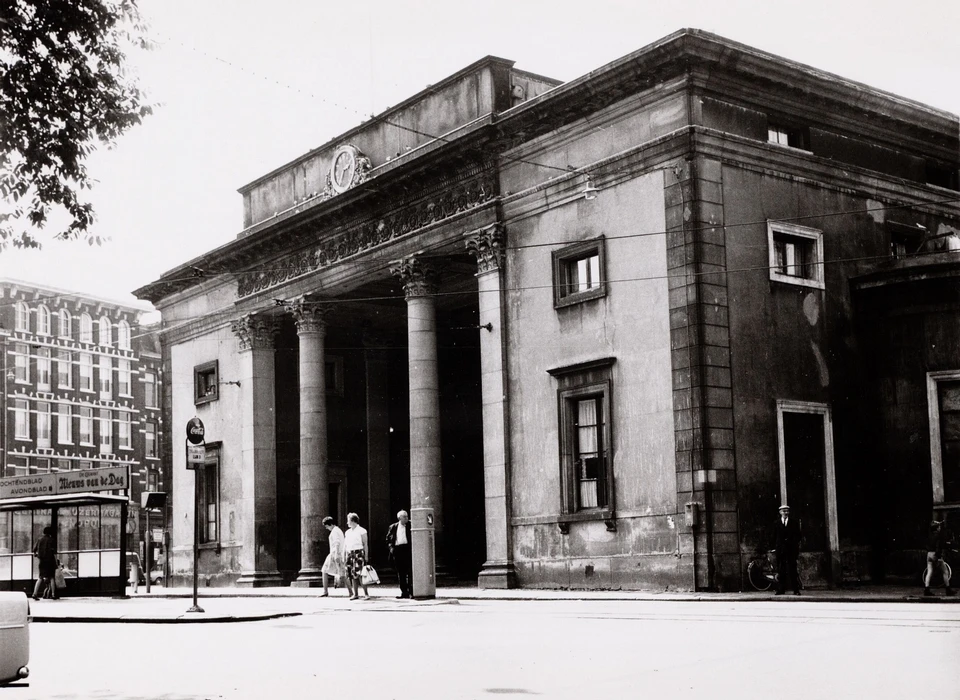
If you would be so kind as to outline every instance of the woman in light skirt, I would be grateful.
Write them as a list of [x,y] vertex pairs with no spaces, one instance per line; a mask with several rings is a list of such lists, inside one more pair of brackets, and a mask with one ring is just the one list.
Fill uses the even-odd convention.
[[[323,593],[321,597],[328,596],[329,577],[333,577],[335,587],[339,585],[339,580],[345,577],[344,562],[344,533],[335,523],[332,517],[327,516],[323,519],[322,523],[329,533],[329,552],[321,568],[322,573]],[[351,587],[347,584],[349,592]]]

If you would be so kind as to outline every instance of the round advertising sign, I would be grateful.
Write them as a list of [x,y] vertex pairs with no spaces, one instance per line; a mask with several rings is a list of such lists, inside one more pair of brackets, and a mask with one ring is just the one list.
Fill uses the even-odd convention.
[[197,416],[187,421],[186,430],[187,441],[192,444],[196,445],[200,445],[204,443],[205,428],[202,422]]

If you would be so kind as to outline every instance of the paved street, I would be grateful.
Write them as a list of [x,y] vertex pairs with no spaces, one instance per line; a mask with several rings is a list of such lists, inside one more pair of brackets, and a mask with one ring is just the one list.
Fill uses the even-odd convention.
[[[260,622],[194,624],[34,623],[29,686],[3,690],[3,700],[26,698],[168,698],[268,698],[290,693],[295,697],[432,698],[442,699],[539,696],[545,698],[648,697],[655,692],[671,698],[896,698],[913,697],[960,698],[957,664],[960,653],[960,605],[889,603],[562,601],[473,601],[414,604],[385,598],[348,604],[341,599],[243,600],[244,609],[297,612],[301,615]],[[222,601],[202,601],[210,608]]]

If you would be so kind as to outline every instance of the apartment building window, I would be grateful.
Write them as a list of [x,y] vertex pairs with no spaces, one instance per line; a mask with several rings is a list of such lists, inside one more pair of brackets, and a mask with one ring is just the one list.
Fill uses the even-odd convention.
[[93,468],[93,462],[88,460],[80,460],[78,467],[81,470],[88,470]]
[[113,452],[113,436],[112,411],[102,408],[99,412],[100,446],[99,450],[101,454],[109,454]]
[[195,402],[197,405],[217,400],[218,396],[218,363],[216,360],[194,367],[194,374]]
[[145,424],[145,456],[148,458],[157,458],[157,450],[156,427],[155,423],[151,421],[147,421]]
[[29,472],[32,474],[46,474],[51,472],[51,460],[48,458],[39,458],[30,461]]
[[561,504],[562,520],[613,518],[614,498],[612,439],[612,367],[615,358],[604,359],[549,371],[558,380],[558,396],[562,493]]
[[57,471],[63,472],[71,470],[71,460],[63,458],[59,458],[57,461]]
[[37,447],[48,448],[51,446],[51,405],[47,402],[37,402],[36,406],[37,422]]
[[144,372],[144,405],[147,407],[154,408],[158,407],[156,384],[156,375],[152,372]]
[[122,359],[118,359],[117,380],[118,378],[118,394],[122,396],[132,396],[131,368],[129,360]]
[[99,391],[101,400],[108,400],[112,398],[113,385],[112,378],[113,371],[111,357],[102,354],[99,358]]
[[58,350],[57,356],[58,376],[58,385],[60,388],[73,389],[72,376],[72,353],[67,350]]
[[87,353],[80,353],[80,391],[93,391],[93,358],[91,354]]
[[554,298],[555,307],[561,307],[606,296],[604,240],[602,236],[598,238],[568,246],[552,253]]
[[93,445],[94,438],[93,435],[93,411],[92,407],[84,406],[79,407],[79,441],[81,445]]
[[37,389],[43,391],[49,391],[51,388],[51,352],[50,348],[42,347],[37,349],[36,369],[37,371]]
[[200,537],[201,543],[208,544],[218,542],[219,480],[219,447],[214,445],[208,445],[206,449],[206,459],[201,469],[196,469],[196,474],[199,478],[199,494],[200,500],[199,509],[201,530]]
[[80,317],[80,341],[84,343],[93,343],[93,326],[92,319],[88,313],[82,313]]
[[823,236],[820,230],[782,222],[768,221],[769,278],[773,281],[824,289],[823,253]]
[[156,470],[150,469],[147,472],[147,487],[149,491],[154,492],[159,490],[159,476]]
[[58,335],[62,338],[72,338],[72,318],[70,312],[65,309],[61,309],[59,312],[59,331]]
[[69,404],[61,404],[58,404],[58,444],[72,444],[73,440],[72,427],[72,406]]
[[44,305],[40,305],[37,310],[37,334],[46,336],[50,335],[51,327],[51,317],[49,309]]
[[30,364],[29,347],[25,344],[17,342],[14,346],[14,359],[15,381],[27,383],[30,381],[29,372],[29,362]]
[[120,320],[118,324],[117,343],[119,348],[128,350],[131,349],[131,335],[129,323],[125,320]]
[[107,347],[112,345],[112,325],[108,317],[103,316],[99,319],[98,336],[98,342],[101,346],[105,346]]
[[26,303],[22,302],[17,302],[15,306],[15,330],[25,332],[29,332],[30,328],[30,310]]
[[26,400],[19,399],[14,401],[15,425],[15,438],[20,439],[30,439],[29,402]]
[[122,449],[132,449],[132,437],[131,414],[125,411],[118,411],[118,447]]

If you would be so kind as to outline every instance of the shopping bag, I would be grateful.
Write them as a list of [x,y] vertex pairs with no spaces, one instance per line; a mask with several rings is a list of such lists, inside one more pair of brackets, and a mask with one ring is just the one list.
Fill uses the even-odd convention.
[[63,567],[59,566],[55,571],[54,578],[55,587],[58,589],[64,589],[66,586],[66,582]]
[[361,571],[361,581],[363,585],[379,584],[380,580],[376,571],[371,565],[365,565]]

